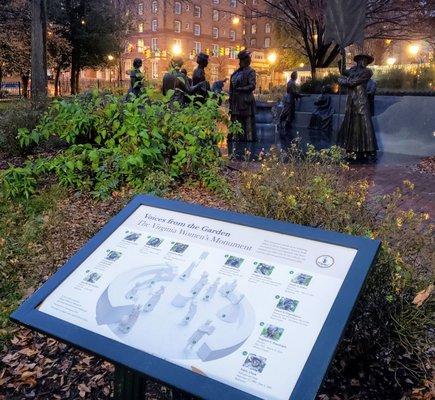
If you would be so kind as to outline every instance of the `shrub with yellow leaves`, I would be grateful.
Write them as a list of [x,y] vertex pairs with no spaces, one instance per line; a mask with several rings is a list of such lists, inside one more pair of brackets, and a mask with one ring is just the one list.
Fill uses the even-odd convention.
[[[401,398],[406,389],[431,376],[430,349],[430,317],[434,302],[431,296],[419,307],[412,303],[415,296],[433,281],[433,228],[428,214],[403,209],[404,193],[414,190],[414,185],[409,181],[404,181],[402,186],[390,194],[378,197],[369,196],[370,183],[365,180],[352,179],[340,149],[334,147],[318,152],[311,145],[305,154],[296,145],[292,145],[287,153],[275,151],[263,159],[259,170],[243,173],[237,199],[239,211],[275,219],[357,235],[380,239],[382,247],[355,313],[326,382],[334,382],[324,386],[324,392],[337,395],[337,380],[341,380],[343,387],[353,386],[345,379],[360,379],[356,375],[368,372],[378,378],[370,382],[373,398]],[[387,397],[382,388],[386,379],[392,383]]]

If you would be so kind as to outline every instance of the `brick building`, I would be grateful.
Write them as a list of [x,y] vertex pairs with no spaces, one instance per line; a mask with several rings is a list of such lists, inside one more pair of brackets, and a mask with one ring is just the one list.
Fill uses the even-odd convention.
[[185,66],[190,74],[195,66],[196,54],[202,51],[210,55],[208,71],[210,81],[227,77],[238,67],[237,53],[243,48],[249,48],[253,53],[253,67],[257,70],[259,87],[266,88],[270,81],[272,67],[267,56],[273,52],[273,36],[272,23],[258,12],[258,0],[199,0],[188,1],[168,0],[137,0],[135,10],[134,33],[130,37],[126,52],[123,56],[123,68],[125,74],[131,69],[134,58],[138,57],[143,59],[143,68],[146,78],[161,81],[163,75],[167,70],[172,55],[181,55],[185,61]]

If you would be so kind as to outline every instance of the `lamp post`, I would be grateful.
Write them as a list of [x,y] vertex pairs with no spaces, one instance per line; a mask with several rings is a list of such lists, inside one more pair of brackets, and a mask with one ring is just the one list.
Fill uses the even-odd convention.
[[271,87],[273,87],[274,81],[274,66],[277,60],[277,55],[275,52],[271,52],[267,57],[267,59],[271,67]]
[[417,89],[420,72],[420,64],[417,58],[420,50],[420,46],[419,45],[414,43],[408,46],[408,52],[412,57],[415,64],[418,64],[414,73],[415,78],[414,83],[414,87]]
[[107,56],[108,62],[109,60],[108,66],[109,64],[109,81],[111,84],[112,78],[112,63],[114,59],[114,56],[110,54]]

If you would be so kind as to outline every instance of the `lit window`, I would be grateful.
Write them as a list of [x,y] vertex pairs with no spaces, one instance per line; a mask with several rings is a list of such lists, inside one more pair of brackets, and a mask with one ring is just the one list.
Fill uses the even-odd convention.
[[160,60],[152,60],[151,63],[151,78],[154,79],[158,79],[158,61]]
[[252,24],[251,27],[251,34],[256,34],[257,30],[257,26],[256,24]]
[[219,29],[217,27],[213,27],[212,32],[212,37],[216,39],[219,37]]
[[138,39],[137,44],[137,52],[139,53],[143,53],[144,51],[144,40],[142,39]]
[[194,8],[194,17],[200,18],[201,16],[201,7],[197,5],[195,5]]
[[265,48],[269,48],[271,43],[271,41],[270,37],[266,37],[264,40],[264,46]]
[[143,15],[144,11],[144,7],[142,2],[140,3],[138,3],[138,13],[139,15]]
[[132,60],[130,59],[124,61],[124,70],[127,71],[131,70],[132,68]]
[[270,34],[271,32],[271,25],[270,23],[266,23],[265,26],[265,33]]
[[200,36],[201,32],[201,28],[200,24],[194,24],[194,29],[193,29],[195,37],[196,36]]
[[138,31],[139,33],[143,33],[144,29],[144,25],[143,23],[139,23],[138,26]]
[[151,10],[153,14],[156,14],[158,9],[158,3],[157,1],[153,1],[151,5]]
[[152,22],[152,27],[151,27],[153,32],[157,31],[158,26],[158,22],[157,19],[153,19]]
[[212,45],[212,50],[213,56],[217,57],[218,55],[219,57],[219,45],[215,44]]
[[234,8],[238,7],[237,6],[237,0],[230,0],[230,6]]
[[155,52],[156,50],[157,52],[158,47],[157,42],[157,38],[152,38],[151,41],[151,51]]
[[213,10],[213,21],[219,21],[219,11],[217,10]]
[[201,52],[201,43],[199,42],[194,42],[195,53],[198,54]]
[[182,10],[182,7],[180,2],[175,2],[174,5],[174,13],[177,14],[181,14]]
[[251,47],[255,47],[256,45],[256,39],[254,38],[253,37],[250,41],[250,45]]
[[236,39],[236,32],[234,30],[230,30],[229,32],[229,36],[231,41],[235,41]]
[[181,31],[181,22],[177,20],[175,20],[174,23],[174,30],[176,33],[180,33]]
[[230,48],[229,51],[229,58],[232,59],[236,59],[237,57],[237,50],[234,48]]

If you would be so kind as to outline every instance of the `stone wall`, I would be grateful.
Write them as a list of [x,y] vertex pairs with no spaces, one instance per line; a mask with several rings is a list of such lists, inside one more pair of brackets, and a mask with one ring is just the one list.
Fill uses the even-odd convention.
[[[435,97],[431,96],[376,96],[375,101],[375,114],[373,121],[380,149],[384,152],[424,156],[435,155]],[[308,126],[311,114],[315,107],[314,102],[318,95],[308,95],[300,100],[297,105],[294,127],[299,128],[304,128]],[[334,130],[338,129],[339,123],[342,119],[345,108],[346,96],[332,95],[332,104],[336,112],[334,119]],[[271,108],[275,103],[258,102],[257,123],[272,123],[272,117]]]

